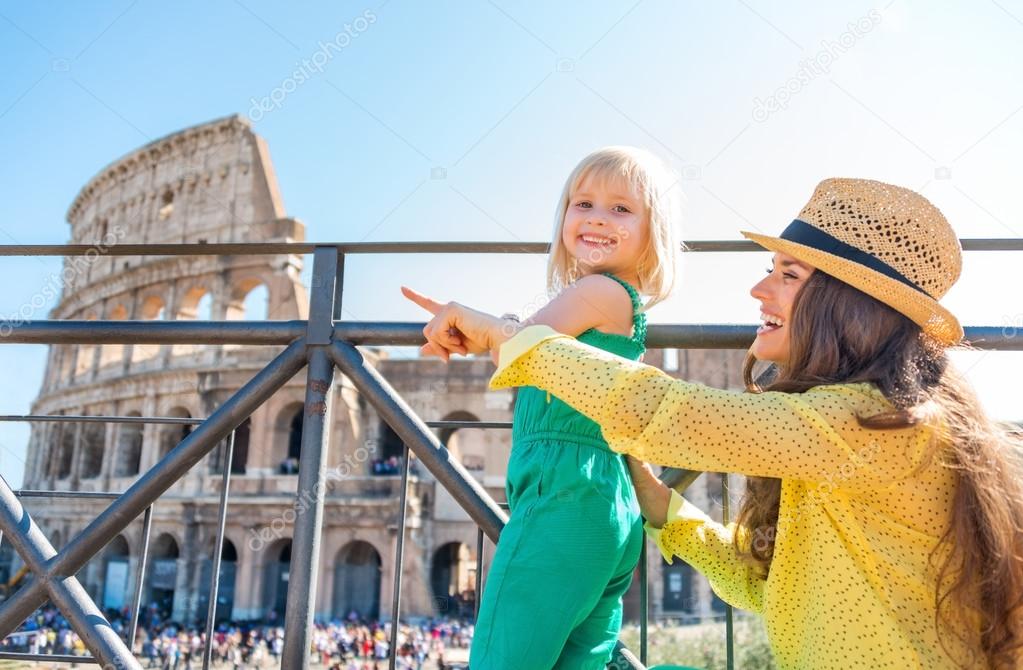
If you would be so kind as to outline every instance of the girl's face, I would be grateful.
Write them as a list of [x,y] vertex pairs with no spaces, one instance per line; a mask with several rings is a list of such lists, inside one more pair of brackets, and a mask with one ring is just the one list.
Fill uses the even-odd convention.
[[757,331],[756,338],[752,346],[752,352],[758,360],[771,362],[783,366],[788,363],[790,352],[790,336],[789,327],[794,302],[799,291],[814,272],[814,268],[786,254],[779,252],[773,255],[772,267],[768,269],[768,275],[751,289],[751,295],[761,303],[761,319],[763,324]]
[[638,262],[648,242],[648,212],[639,194],[623,179],[610,179],[588,174],[570,195],[562,229],[562,242],[570,255],[577,260],[584,273],[609,272],[635,281]]

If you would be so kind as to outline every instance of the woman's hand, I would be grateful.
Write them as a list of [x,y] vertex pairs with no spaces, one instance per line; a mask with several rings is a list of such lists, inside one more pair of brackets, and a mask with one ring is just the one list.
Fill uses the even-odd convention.
[[501,344],[517,332],[520,327],[517,323],[475,310],[453,302],[443,304],[433,300],[407,287],[401,287],[402,292],[405,297],[435,315],[424,328],[423,333],[428,342],[420,348],[421,354],[438,356],[447,362],[452,353],[463,354],[478,354],[490,351],[496,362],[497,353]]
[[655,528],[661,528],[666,521],[668,507],[671,497],[671,491],[654,473],[650,465],[631,456],[627,456],[626,458],[643,517]]

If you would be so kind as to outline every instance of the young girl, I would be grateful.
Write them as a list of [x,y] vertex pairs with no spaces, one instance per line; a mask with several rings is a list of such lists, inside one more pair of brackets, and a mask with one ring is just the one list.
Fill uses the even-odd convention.
[[[638,559],[642,538],[640,517],[627,467],[621,456],[610,451],[597,425],[545,391],[529,387],[519,390],[515,406],[506,489],[512,515],[503,530],[487,578],[470,653],[472,670],[538,670],[556,667],[575,670],[606,667],[621,627],[622,601]],[[617,356],[638,361],[645,350],[646,320],[640,295],[649,296],[648,306],[665,298],[673,286],[679,249],[674,230],[676,180],[663,164],[649,153],[630,147],[607,147],[584,158],[568,177],[557,209],[556,224],[548,266],[548,290],[555,298],[525,322],[543,324]],[[405,295],[416,300],[420,296],[404,288]]]
[[[491,387],[530,385],[551,392],[599,424],[613,448],[642,460],[692,469],[746,474],[751,478],[736,525],[723,528],[663,485],[649,470],[630,460],[639,500],[651,532],[666,557],[680,556],[703,572],[723,600],[762,614],[780,668],[1018,668],[1023,660],[1023,477],[1018,444],[988,419],[966,383],[949,365],[947,349],[963,337],[958,320],[938,302],[958,278],[962,258],[957,238],[941,213],[923,197],[906,189],[868,180],[830,179],[822,182],[796,220],[778,238],[745,234],[775,254],[768,276],[753,287],[764,325],[758,330],[745,375],[753,393],[723,391],[668,377],[654,368],[620,360],[542,327],[524,329],[510,340],[499,319],[458,306],[424,303],[438,314],[425,330],[432,349],[479,351],[501,345],[499,367]],[[752,359],[777,363],[780,373],[764,392],[752,387]]]

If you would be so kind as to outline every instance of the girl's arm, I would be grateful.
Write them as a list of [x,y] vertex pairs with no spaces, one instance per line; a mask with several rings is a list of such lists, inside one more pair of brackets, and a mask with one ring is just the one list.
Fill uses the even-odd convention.
[[490,351],[496,364],[499,346],[520,330],[531,325],[542,325],[574,337],[592,328],[608,332],[631,336],[633,323],[632,301],[626,290],[616,281],[602,275],[588,275],[568,286],[555,298],[522,323],[512,321],[475,310],[455,302],[441,303],[404,286],[400,289],[405,297],[432,313],[435,317],[423,328],[427,343],[421,347],[421,354],[437,356],[447,361],[451,354],[478,354]]
[[872,430],[861,427],[856,417],[872,415],[890,408],[879,392],[866,385],[825,385],[801,394],[772,392],[757,394],[715,389],[670,377],[654,367],[628,361],[541,327],[526,328],[500,347],[500,366],[491,381],[491,388],[530,385],[548,391],[601,425],[605,439],[614,450],[632,455],[644,461],[695,470],[828,482],[834,487],[887,484],[908,477],[931,452],[931,431],[926,429]]
[[632,334],[633,314],[631,299],[625,289],[617,282],[603,275],[587,275],[565,288],[551,301],[524,321],[522,327],[533,325],[545,325],[561,333],[575,337],[592,328],[628,336]]
[[669,502],[671,497],[671,490],[654,473],[649,465],[631,456],[627,456],[626,460],[630,471],[630,475],[633,482],[642,515],[652,527],[659,528],[664,525]]

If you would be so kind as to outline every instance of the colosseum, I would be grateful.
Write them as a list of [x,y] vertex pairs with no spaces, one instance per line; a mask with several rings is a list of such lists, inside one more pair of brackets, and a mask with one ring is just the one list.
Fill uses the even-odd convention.
[[[472,615],[478,528],[421,465],[410,476],[406,527],[398,529],[399,464],[404,446],[347,379],[338,375],[335,384],[328,467],[335,468],[326,496],[316,607],[318,618],[390,616],[397,532],[405,532],[401,616]],[[243,116],[230,116],[182,130],[151,143],[108,165],[83,187],[67,211],[71,243],[98,244],[106,241],[154,243],[305,240],[305,225],[285,213],[267,146]],[[86,262],[66,260],[65,277],[70,277],[50,319],[304,319],[308,312],[307,292],[300,279],[304,258],[294,255],[247,257],[128,257],[99,255]],[[292,515],[300,453],[304,375],[298,375],[236,429],[217,618],[223,620],[281,620],[288,588]],[[51,345],[41,389],[31,411],[35,414],[203,418],[277,354],[274,346],[104,345]],[[224,460],[222,444],[156,503],[142,603],[163,616],[189,625],[205,621]],[[190,425],[47,422],[33,424],[24,479],[25,489],[121,492],[188,434]],[[366,348],[364,354],[425,420],[511,421],[512,393],[487,391],[490,360],[459,360],[450,364],[393,355],[387,349]],[[131,602],[141,548],[142,522],[138,520],[94,558],[78,576],[101,608],[123,609]],[[670,566],[649,551],[651,615],[696,620],[714,615],[720,606],[703,580],[679,560]],[[504,472],[510,449],[508,430],[443,430],[438,437],[498,502],[504,499]],[[650,351],[646,360],[676,374],[722,387],[738,386],[741,356],[737,351]],[[26,506],[58,550],[105,507],[106,500],[26,500]],[[719,514],[721,474],[699,479],[687,496],[703,508]],[[19,564],[6,543],[0,554],[0,584],[17,577]],[[639,616],[636,585],[627,597],[626,616]],[[484,567],[494,551],[486,545]]]

